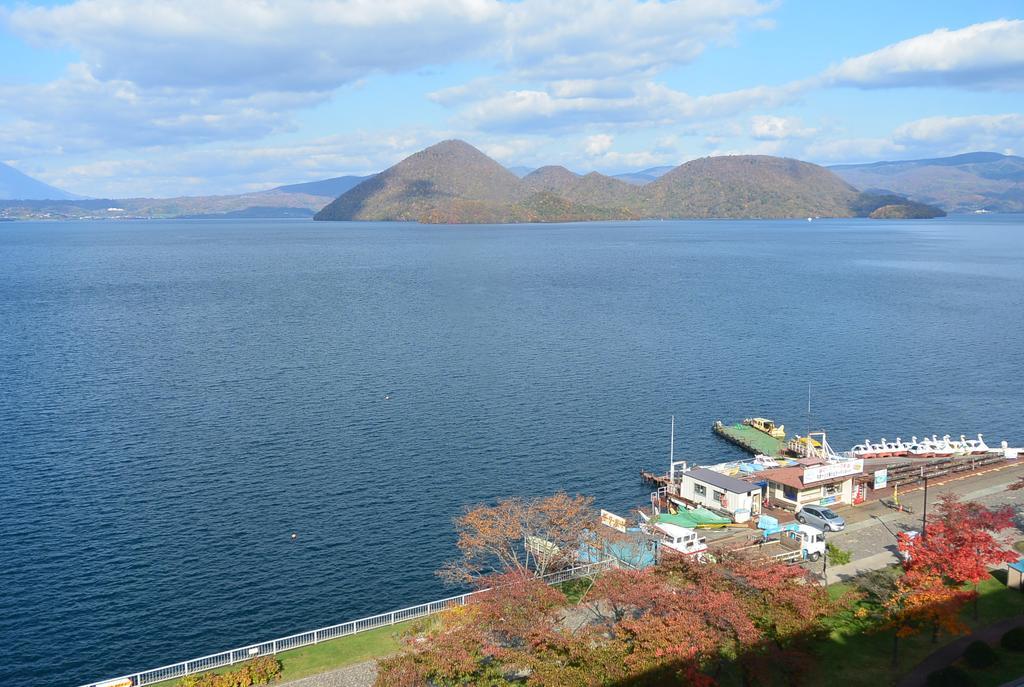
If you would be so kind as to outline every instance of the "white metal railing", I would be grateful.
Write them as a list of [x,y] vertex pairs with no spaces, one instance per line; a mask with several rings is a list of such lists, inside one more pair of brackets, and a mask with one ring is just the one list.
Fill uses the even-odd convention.
[[[81,687],[102,687],[109,685],[140,687],[218,668],[259,656],[269,655],[414,619],[426,617],[450,608],[464,605],[471,597],[490,590],[483,589],[385,613],[225,651],[149,670],[134,673],[111,679],[88,683]],[[576,566],[540,577],[548,584],[557,584],[596,573],[611,565],[613,560],[607,559],[599,562]]]

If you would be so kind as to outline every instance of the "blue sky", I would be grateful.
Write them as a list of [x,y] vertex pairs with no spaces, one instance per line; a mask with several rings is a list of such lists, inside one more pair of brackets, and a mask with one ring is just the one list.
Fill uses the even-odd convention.
[[1018,2],[833,2],[734,0],[519,0],[294,0],[283,2],[248,0],[81,0],[71,3],[0,2],[0,159],[49,183],[85,195],[119,197],[237,193],[337,175],[373,173],[440,139],[464,138],[508,166],[564,165],[574,170],[613,173],[719,154],[752,153],[786,155],[825,164],[937,156],[982,149],[1024,155],[1024,5]]

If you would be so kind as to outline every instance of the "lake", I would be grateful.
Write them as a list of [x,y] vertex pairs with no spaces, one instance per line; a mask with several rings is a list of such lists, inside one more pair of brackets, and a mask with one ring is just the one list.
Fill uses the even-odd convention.
[[1024,442],[1024,216],[987,216],[921,221],[669,221],[496,227],[290,221],[13,222],[0,225],[0,484],[2,684],[66,685],[119,675],[453,594],[433,573],[455,550],[451,520],[465,505],[507,496],[581,491],[621,515],[647,498],[638,471],[666,467],[670,414],[677,416],[677,456],[700,464],[742,455],[710,433],[711,422],[765,414],[795,430],[824,427],[837,450],[869,438],[984,433],[989,444]]

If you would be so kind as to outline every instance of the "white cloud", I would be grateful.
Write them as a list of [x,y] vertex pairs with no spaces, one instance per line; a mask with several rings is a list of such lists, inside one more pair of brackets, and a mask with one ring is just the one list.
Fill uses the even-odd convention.
[[772,4],[750,0],[671,0],[663,2],[634,2],[630,0],[563,0],[559,2],[527,1],[507,4],[506,35],[503,47],[506,62],[523,75],[543,79],[581,79],[649,73],[674,65],[689,63],[703,52],[709,43],[731,41],[740,27],[765,28],[755,21],[772,8]]
[[486,131],[560,131],[584,126],[621,125],[675,125],[685,122],[699,121],[731,116],[752,108],[777,106],[790,101],[802,91],[804,85],[797,83],[776,87],[759,87],[703,96],[693,96],[653,82],[641,82],[617,97],[572,96],[564,97],[546,90],[517,90],[486,98],[465,109],[462,113],[467,125]]
[[981,89],[1024,87],[1024,20],[999,20],[976,24],[957,30],[941,29],[896,43],[870,53],[849,59],[830,69],[823,76],[823,83],[828,84],[876,88],[915,86],[956,86]]
[[185,91],[176,88],[142,89],[130,81],[96,79],[87,65],[75,64],[61,78],[43,85],[0,85],[0,110],[8,110],[16,119],[16,127],[33,127],[32,145],[38,149],[59,148],[65,152],[111,148],[125,148],[221,140],[257,138],[290,128],[289,111],[321,102],[328,96],[324,93],[260,92],[232,97],[219,97],[204,91]]
[[599,156],[609,151],[612,147],[614,140],[612,136],[607,134],[600,134],[591,136],[585,138],[585,150],[588,156]]
[[345,135],[299,141],[288,145],[263,146],[255,145],[206,145],[182,149],[171,146],[146,150],[144,155],[110,156],[91,156],[41,174],[49,183],[94,197],[171,196],[189,194],[239,193],[267,189],[280,185],[347,174],[368,174],[377,172],[420,149],[443,138],[450,137],[451,132],[427,130],[404,131],[390,133],[357,131]]
[[1024,115],[1016,113],[1011,114],[958,116],[954,117],[938,116],[921,119],[903,124],[894,131],[894,139],[904,144],[917,143],[946,144],[953,143],[969,147],[1000,148],[1008,141],[1024,139]]
[[813,142],[804,149],[802,156],[807,159],[822,162],[867,162],[874,161],[895,155],[904,155],[905,147],[888,138],[880,137],[855,137],[853,138],[840,138]]
[[758,140],[780,140],[798,138],[806,138],[818,133],[816,129],[803,126],[799,118],[790,118],[767,115],[756,115],[751,118],[751,135]]
[[524,0],[515,4],[491,0],[301,0],[252,2],[247,0],[79,0],[65,6],[0,8],[0,18],[16,33],[38,44],[75,49],[100,80],[130,81],[143,88],[157,87],[316,91],[330,89],[372,73],[405,71],[483,55],[523,74],[558,80],[642,73],[694,60],[711,42],[731,40],[738,30],[771,10],[771,4],[752,0],[667,0],[663,2],[636,2],[632,0]]
[[383,3],[366,0],[302,0],[255,2],[248,0],[80,0],[71,4],[51,7],[19,7],[5,12],[6,22],[13,31],[38,43],[76,49],[99,79],[129,81],[143,88],[215,88],[227,91],[269,90],[274,91],[331,89],[375,71],[401,71],[445,62],[471,54],[500,36],[505,12],[494,0],[404,0],[400,3]]
[[[399,0],[383,3],[366,0],[78,0],[67,5],[0,8],[0,23],[37,45],[75,50],[81,61],[63,77],[45,85],[0,87],[0,110],[9,111],[18,127],[40,122],[47,133],[36,140],[36,149],[57,144],[69,150],[91,146],[126,148],[172,142],[192,143],[262,136],[291,127],[291,112],[325,101],[339,87],[378,73],[403,72],[470,59],[491,61],[507,77],[545,79],[555,99],[620,100],[610,109],[628,109],[632,80],[696,58],[710,43],[730,41],[743,26],[755,27],[772,5],[756,0],[666,0],[658,3],[629,0],[525,0],[513,3],[496,0]],[[432,101],[451,106],[504,96],[529,101],[529,91],[502,96],[493,75],[427,94]],[[577,103],[558,102],[547,109],[588,111]]]
[[1024,139],[1024,114],[1010,113],[997,115],[937,116],[907,122],[895,128],[887,137],[841,138],[811,143],[802,152],[808,159],[845,162],[867,162],[882,159],[903,159],[935,157],[978,151],[1020,151],[1020,141]]

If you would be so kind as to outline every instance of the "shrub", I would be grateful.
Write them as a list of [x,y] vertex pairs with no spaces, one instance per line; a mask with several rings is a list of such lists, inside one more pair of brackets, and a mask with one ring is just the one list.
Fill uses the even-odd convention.
[[965,649],[963,655],[964,659],[971,668],[986,668],[998,661],[998,656],[994,650],[988,643],[979,640],[970,643]]
[[838,566],[848,564],[852,558],[852,552],[848,550],[844,550],[828,542],[826,545],[826,552],[828,564],[832,566]]
[[928,675],[926,682],[926,687],[972,687],[976,684],[969,674],[964,669],[951,665],[933,672]]
[[1008,630],[1001,638],[1000,643],[1003,648],[1011,651],[1020,652],[1024,651],[1024,627],[1018,627]]
[[184,687],[249,687],[269,684],[281,674],[281,662],[274,656],[263,656],[251,660],[241,665],[235,670],[218,674],[209,673],[204,675],[194,675],[183,678],[180,684]]

